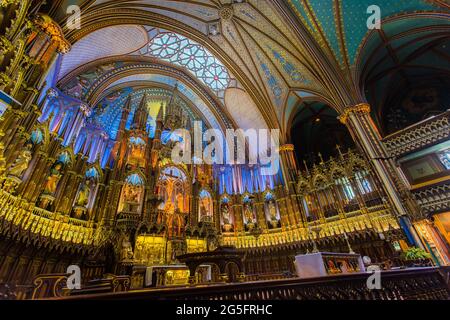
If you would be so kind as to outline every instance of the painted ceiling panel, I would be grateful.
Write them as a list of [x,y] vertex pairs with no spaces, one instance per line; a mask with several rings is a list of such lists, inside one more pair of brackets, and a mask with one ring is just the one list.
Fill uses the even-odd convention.
[[[224,1],[165,1],[161,0],[147,1],[103,1],[96,1],[89,9],[92,16],[98,9],[100,13],[103,8],[123,8],[154,12],[183,23],[206,35],[206,41],[210,41],[220,52],[219,58],[221,62],[229,66],[221,57],[228,57],[228,63],[236,64],[235,70],[239,70],[239,77],[245,77],[245,83],[251,84],[253,90],[262,98],[260,103],[274,108],[266,112],[276,114],[279,122],[282,122],[283,109],[290,86],[300,89],[317,89],[319,83],[311,75],[315,63],[313,58],[309,55],[303,43],[295,39],[296,35],[280,14],[274,8],[272,1],[263,0],[235,1],[228,0]],[[212,74],[213,83],[209,86],[217,89],[217,82]],[[231,87],[243,87],[235,81]],[[221,67],[212,70],[216,73]],[[209,30],[218,30],[215,34]],[[326,28],[332,28],[332,23]],[[223,83],[218,86],[224,87]],[[219,92],[218,96],[223,97]]]
[[183,22],[193,28],[200,31],[205,34],[207,34],[208,30],[207,22],[219,19],[217,9],[218,5],[213,1],[206,0],[186,1],[169,1],[165,0],[137,1],[122,1],[100,0],[95,2],[93,6],[100,5],[114,5],[114,1],[128,8],[137,9],[157,13]]
[[121,25],[123,26],[113,26],[101,29],[88,35],[76,43],[68,54],[63,56],[60,73],[58,78],[60,79],[73,70],[83,65],[92,61],[111,56],[128,54],[142,48],[148,42],[147,33],[141,26]]
[[[374,0],[343,0],[342,5],[344,24],[348,53],[351,63],[354,63],[358,48],[364,37],[368,33],[367,24],[368,14],[366,13],[368,7],[374,4]],[[425,10],[434,10],[436,7],[423,0],[385,0],[381,3],[379,3],[381,10],[382,19],[400,13]]]
[[337,18],[335,14],[336,9],[334,0],[321,0],[319,1],[309,0],[309,4],[311,7],[313,12],[320,24],[319,24],[322,31],[327,37],[328,42],[339,61],[343,64],[343,56],[341,52],[342,49],[339,42],[339,36],[338,30],[339,26],[336,22]]
[[240,128],[245,130],[250,129],[268,129],[267,125],[263,117],[256,104],[252,100],[250,96],[244,91],[240,89],[228,88],[225,94],[225,104],[227,109],[234,118]]
[[398,32],[398,30],[403,30],[405,31],[415,29],[424,28],[428,28],[432,26],[450,25],[450,19],[446,18],[438,19],[436,17],[430,18],[427,14],[422,17],[418,16],[413,18],[406,19],[402,19],[388,22],[383,25],[383,30],[389,38],[395,36]]
[[[401,13],[415,12],[420,11],[431,11],[442,8],[437,5],[433,5],[429,0],[386,0],[377,3],[372,0],[344,0],[338,1],[340,7],[334,6],[335,1],[329,0],[289,0],[292,7],[301,20],[313,34],[322,46],[326,45],[320,41],[320,35],[326,35],[326,41],[331,47],[334,54],[338,61],[342,62],[342,55],[340,49],[340,42],[344,43],[350,64],[354,63],[357,55],[359,46],[368,32],[367,21],[370,16],[367,12],[368,8],[373,5],[380,6],[382,19]],[[335,30],[337,26],[336,22],[341,15],[343,34],[341,37]],[[320,25],[320,30],[315,26]]]

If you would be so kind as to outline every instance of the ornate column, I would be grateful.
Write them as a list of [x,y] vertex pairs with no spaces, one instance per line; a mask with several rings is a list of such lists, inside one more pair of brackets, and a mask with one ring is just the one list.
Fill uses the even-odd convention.
[[281,168],[286,185],[287,189],[292,193],[295,193],[295,188],[297,176],[297,169],[294,152],[294,145],[290,144],[286,144],[281,146],[279,150],[280,152]]
[[415,218],[420,216],[420,209],[409,191],[398,176],[397,170],[394,161],[388,154],[384,146],[381,141],[381,136],[377,128],[370,115],[371,110],[370,105],[366,103],[362,103],[351,107],[346,108],[339,118],[342,123],[346,125],[352,135],[354,140],[359,146],[364,153],[381,183],[386,195],[394,210],[394,211],[401,221],[405,231],[410,233],[419,247],[423,247],[419,238],[410,221],[410,218]]
[[82,181],[84,177],[85,166],[86,160],[82,154],[78,154],[73,165],[66,172],[60,184],[60,192],[55,202],[55,207],[57,213],[69,216],[71,214],[72,204],[74,202],[78,188]]
[[290,144],[286,144],[280,147],[281,168],[283,173],[283,177],[287,186],[286,191],[286,199],[285,204],[290,226],[298,225],[301,221],[301,211],[300,206],[296,192],[297,187],[297,183],[299,172],[297,166],[295,155],[295,149],[294,145]]
[[242,198],[241,200],[238,196],[234,196],[233,199],[233,204],[232,208],[235,220],[235,232],[241,233],[245,231],[244,230],[243,211]]
[[282,229],[285,230],[292,226],[292,221],[290,220],[290,216],[288,210],[288,205],[287,203],[288,199],[289,198],[285,197],[281,199],[278,198],[276,199],[280,213],[280,214]]
[[[58,53],[67,53],[70,49],[70,44],[65,40],[61,28],[50,17],[40,14],[35,16],[32,21],[26,18],[27,8],[19,14],[22,21],[18,27],[18,31],[7,30],[6,36],[2,37],[4,43],[9,42],[5,54],[9,51],[13,54],[11,58],[1,60],[0,84],[0,88],[19,101],[23,103],[22,109],[26,109],[35,94],[37,88],[45,77],[46,72],[54,61]],[[30,1],[22,1],[26,3]],[[31,95],[27,93],[31,91]]]
[[254,204],[256,210],[257,220],[257,224],[259,229],[264,230],[264,231],[268,229],[267,219],[265,211],[265,205],[264,200],[261,194],[258,194],[256,198],[255,197],[256,200]]

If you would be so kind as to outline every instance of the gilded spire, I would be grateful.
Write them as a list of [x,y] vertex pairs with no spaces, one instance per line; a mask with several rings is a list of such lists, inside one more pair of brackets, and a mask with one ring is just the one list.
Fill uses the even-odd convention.
[[140,104],[135,113],[133,123],[133,128],[138,130],[145,131],[146,129],[148,117],[147,108],[147,95],[145,92],[144,95],[140,103]]
[[159,110],[158,113],[156,121],[162,123],[163,123],[164,119],[164,103],[162,102]]
[[127,111],[130,112],[131,110],[132,97],[131,94],[130,94],[127,99],[126,101],[123,109],[125,110],[123,111]]
[[118,132],[119,131],[118,137],[121,137],[123,133],[125,130],[128,118],[131,111],[132,99],[131,94],[130,94],[127,99],[123,108],[123,110],[120,124],[119,128]]

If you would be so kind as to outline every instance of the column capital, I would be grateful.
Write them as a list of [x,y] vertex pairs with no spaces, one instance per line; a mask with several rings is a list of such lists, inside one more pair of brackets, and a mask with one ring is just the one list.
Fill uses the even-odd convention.
[[39,14],[33,21],[33,23],[50,36],[53,42],[55,42],[58,48],[58,51],[64,54],[69,52],[71,48],[70,43],[65,39],[64,34],[60,26],[53,20],[48,16],[43,14]]
[[363,103],[352,106],[345,108],[341,115],[340,114],[339,119],[343,124],[347,124],[349,116],[352,114],[358,114],[356,113],[363,114],[368,114],[371,112],[371,108],[369,104],[367,103]]
[[83,114],[87,117],[91,117],[90,116],[92,113],[93,112],[89,105],[85,103],[81,103],[80,105],[80,109]]
[[52,88],[49,88],[46,93],[47,93],[48,98],[57,98],[59,97],[59,93],[56,89]]

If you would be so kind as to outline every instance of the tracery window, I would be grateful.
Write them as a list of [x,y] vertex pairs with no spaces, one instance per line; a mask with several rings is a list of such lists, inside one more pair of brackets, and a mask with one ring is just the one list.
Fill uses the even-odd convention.
[[358,182],[359,188],[360,189],[362,194],[368,194],[374,191],[373,190],[371,183],[368,179],[368,173],[366,172],[357,172],[356,174],[356,178]]
[[224,90],[228,87],[230,80],[230,76],[225,66],[212,55],[209,51],[199,44],[187,38],[175,33],[163,32],[156,35],[146,47],[141,50],[141,54],[155,57],[186,68],[205,84],[217,93],[218,92]]
[[43,142],[44,138],[42,131],[37,129],[38,130],[34,130],[31,134],[30,141],[34,144],[32,145],[37,145]]
[[340,177],[336,182],[336,184],[341,186],[347,200],[350,201],[354,199],[355,199],[356,196],[354,191],[348,178],[346,177]]
[[126,183],[133,186],[140,186],[144,185],[144,181],[143,181],[142,177],[137,174],[133,174],[129,176],[128,176],[126,180]]

